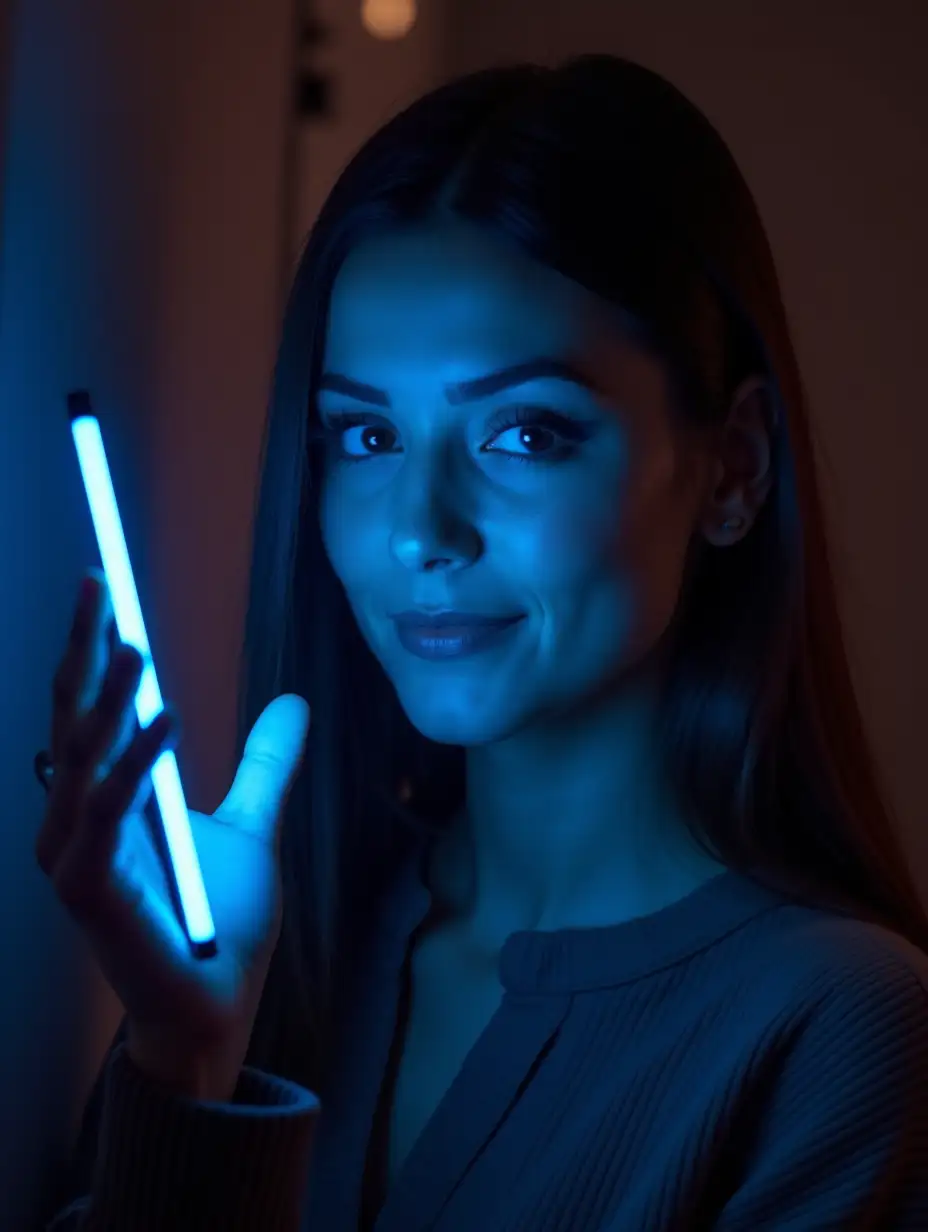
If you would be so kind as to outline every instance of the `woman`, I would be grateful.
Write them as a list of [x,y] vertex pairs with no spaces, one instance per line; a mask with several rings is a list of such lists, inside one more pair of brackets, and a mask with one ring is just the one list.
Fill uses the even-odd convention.
[[[266,434],[243,668],[239,774],[223,810],[195,821],[221,944],[248,974],[241,984],[168,964],[166,932],[135,933],[137,919],[61,845],[39,856],[94,945],[128,1012],[85,1120],[74,1188],[86,1196],[54,1226],[461,1230],[928,1227],[928,1033],[924,1030],[928,927],[883,804],[852,691],[840,632],[802,391],[769,249],[749,192],[722,140],[689,102],[650,71],[596,55],[553,69],[523,66],[480,72],[430,93],[376,133],[341,176],[310,235],[287,310]],[[74,844],[87,843],[87,812],[113,834],[168,727],[134,745],[68,815]],[[106,740],[87,736],[94,684],[58,740],[66,765],[99,766]],[[248,774],[260,832],[260,876],[236,847]],[[110,714],[126,714],[137,676],[105,688]],[[279,819],[284,931],[271,902]],[[121,765],[128,767],[105,808],[98,799]],[[302,762],[303,698],[314,725]]]

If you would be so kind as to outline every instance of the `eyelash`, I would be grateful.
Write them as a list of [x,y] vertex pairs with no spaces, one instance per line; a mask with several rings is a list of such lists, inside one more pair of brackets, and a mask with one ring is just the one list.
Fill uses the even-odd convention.
[[[549,463],[563,460],[571,455],[578,444],[588,439],[591,434],[590,427],[572,418],[554,412],[549,409],[523,405],[504,409],[489,424],[491,441],[514,427],[540,427],[562,438],[562,444],[546,455],[537,456],[481,447],[481,451],[497,454],[508,461],[535,463]],[[352,427],[374,427],[387,422],[362,412],[345,411],[328,414],[319,434],[330,441]],[[351,463],[363,462],[379,456],[389,455],[368,454],[354,455],[340,451],[338,460]]]

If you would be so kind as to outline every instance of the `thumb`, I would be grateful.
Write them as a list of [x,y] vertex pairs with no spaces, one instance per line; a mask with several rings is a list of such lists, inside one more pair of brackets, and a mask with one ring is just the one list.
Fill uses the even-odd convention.
[[256,721],[247,739],[243,755],[229,792],[214,814],[215,819],[262,837],[272,836],[303,758],[310,721],[310,711],[307,701],[295,694],[282,694],[269,703]]

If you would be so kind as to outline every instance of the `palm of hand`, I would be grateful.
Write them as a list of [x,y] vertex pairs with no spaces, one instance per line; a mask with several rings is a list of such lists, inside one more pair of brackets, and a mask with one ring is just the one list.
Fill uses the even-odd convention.
[[167,875],[152,838],[151,823],[139,807],[125,815],[113,866],[110,900],[115,917],[101,922],[97,956],[105,977],[119,993],[134,1022],[153,1027],[165,1026],[178,1035],[203,1040],[223,1040],[252,1020],[280,927],[281,893],[277,830],[288,787],[296,767],[308,723],[306,704],[297,699],[278,699],[264,713],[254,728],[230,793],[212,816],[190,810],[191,827],[216,930],[218,955],[205,960],[194,957],[172,903]]

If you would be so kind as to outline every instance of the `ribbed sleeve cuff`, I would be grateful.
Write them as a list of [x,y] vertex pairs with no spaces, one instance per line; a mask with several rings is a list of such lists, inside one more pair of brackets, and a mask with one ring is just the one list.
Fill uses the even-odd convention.
[[319,1100],[303,1087],[254,1069],[244,1068],[232,1103],[210,1103],[180,1098],[147,1078],[131,1061],[123,1044],[114,1051],[107,1069],[97,1164],[86,1228],[95,1232],[156,1232],[189,1229],[199,1232],[298,1232],[306,1188],[313,1132],[320,1109]]

